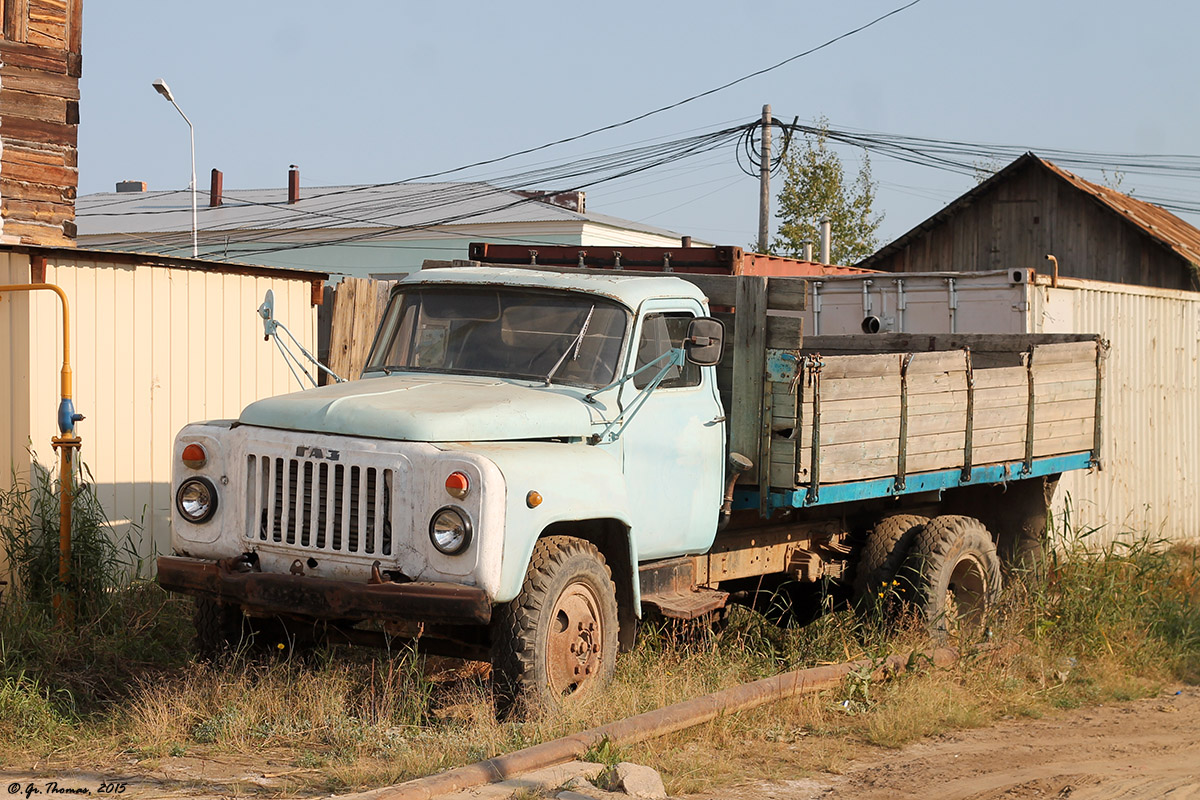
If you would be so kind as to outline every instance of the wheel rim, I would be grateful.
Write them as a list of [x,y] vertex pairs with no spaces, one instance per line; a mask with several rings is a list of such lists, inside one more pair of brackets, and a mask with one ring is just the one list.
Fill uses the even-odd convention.
[[956,564],[951,574],[947,589],[947,616],[952,620],[974,623],[980,620],[987,606],[990,587],[986,567],[979,559],[971,555],[963,558]]
[[599,597],[589,585],[577,582],[567,586],[558,598],[550,615],[547,652],[547,674],[550,691],[557,696],[569,696],[582,690],[599,672],[603,634]]

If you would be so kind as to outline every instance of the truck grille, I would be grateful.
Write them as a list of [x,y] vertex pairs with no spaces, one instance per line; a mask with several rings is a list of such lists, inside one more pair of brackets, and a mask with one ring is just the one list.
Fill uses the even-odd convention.
[[316,551],[373,554],[388,556],[392,554],[392,535],[390,512],[393,470],[376,467],[262,455],[248,455],[248,514],[247,536],[252,540],[285,544]]

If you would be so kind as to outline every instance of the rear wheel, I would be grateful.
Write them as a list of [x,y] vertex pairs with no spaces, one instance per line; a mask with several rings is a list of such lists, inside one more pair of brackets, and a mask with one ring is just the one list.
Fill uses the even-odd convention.
[[497,611],[492,626],[492,651],[493,671],[501,704],[506,707],[519,700],[532,705],[551,706],[590,695],[608,684],[613,675],[618,644],[618,611],[613,581],[603,556],[591,543],[572,537],[550,536],[537,541],[520,595]]
[[854,595],[860,609],[879,609],[894,604],[886,603],[887,598],[894,596],[898,574],[903,566],[912,544],[922,529],[930,521],[927,517],[910,514],[898,514],[880,519],[869,533],[862,547],[856,568],[854,583]]
[[989,609],[997,602],[1002,585],[1000,561],[991,536],[982,523],[972,517],[949,515],[931,519],[917,535],[905,564],[903,579],[910,585],[914,604],[931,633],[938,638],[981,626]]

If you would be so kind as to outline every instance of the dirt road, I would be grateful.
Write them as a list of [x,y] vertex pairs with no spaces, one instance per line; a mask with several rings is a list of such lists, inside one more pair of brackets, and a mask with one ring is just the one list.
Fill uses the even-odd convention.
[[[903,798],[950,800],[1015,800],[1019,798],[1069,798],[1073,800],[1100,798],[1200,800],[1200,687],[1184,687],[1150,699],[1082,709],[1039,720],[1008,721],[992,727],[947,734],[895,751],[876,749],[838,774],[792,779],[781,773],[775,781],[725,786],[679,800],[893,800]],[[165,758],[149,769],[132,758],[125,768],[64,768],[45,765],[30,771],[0,771],[0,793],[28,796],[59,793],[64,789],[94,795],[119,791],[124,798],[182,798],[210,800],[232,796],[312,796],[287,785],[289,776],[320,771],[294,768],[287,759],[273,760],[268,753],[229,759]]]
[[691,800],[828,800],[832,798],[860,798],[864,800],[893,800],[897,798],[937,798],[941,800],[979,800],[1027,798],[1069,798],[1075,800],[1110,798],[1183,800],[1200,797],[1200,687],[1184,687],[1155,698],[1078,710],[1054,718],[1007,722],[988,728],[949,734],[895,751],[877,751],[877,756],[853,763],[842,775],[727,787],[695,796]]

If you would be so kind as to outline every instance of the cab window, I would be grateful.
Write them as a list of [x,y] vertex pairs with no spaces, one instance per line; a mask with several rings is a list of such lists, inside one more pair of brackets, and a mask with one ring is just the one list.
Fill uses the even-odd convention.
[[[643,320],[636,359],[635,368],[640,368],[674,348],[682,347],[689,323],[695,317],[687,312],[649,313]],[[658,388],[674,388],[700,385],[701,377],[700,368],[696,365],[686,362],[682,367],[672,366]],[[658,372],[658,368],[651,368],[633,378],[634,387],[640,389],[648,385]]]

